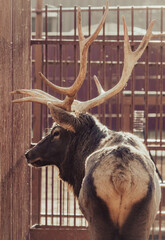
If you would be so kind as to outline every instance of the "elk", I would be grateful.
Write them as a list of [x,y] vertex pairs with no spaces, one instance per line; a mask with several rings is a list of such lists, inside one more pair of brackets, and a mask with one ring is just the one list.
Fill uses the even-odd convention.
[[35,146],[25,153],[28,164],[37,167],[41,167],[49,165],[54,165],[58,167],[60,178],[71,186],[75,195],[78,200],[80,208],[83,214],[88,222],[90,234],[92,240],[147,240],[149,237],[150,228],[154,220],[159,207],[161,195],[159,182],[155,166],[145,146],[139,138],[131,133],[122,132],[116,132],[109,129],[98,121],[95,117],[86,111],[104,102],[121,91],[127,82],[136,63],[143,53],[148,43],[152,36],[153,20],[150,24],[146,33],[137,49],[133,52],[130,46],[127,27],[124,16],[123,18],[124,38],[124,64],[121,78],[117,85],[108,91],[104,91],[96,76],[94,78],[99,94],[98,96],[90,100],[82,102],[76,100],[76,94],[80,88],[85,78],[86,70],[88,49],[99,33],[105,21],[108,11],[108,0],[105,11],[99,25],[93,34],[89,37],[85,38],[82,32],[81,23],[81,11],[78,7],[78,30],[80,49],[80,68],[78,76],[72,86],[68,88],[58,86],[52,83],[40,72],[40,75],[44,82],[51,88],[57,92],[66,96],[64,100],[60,100],[49,94],[39,89],[22,89],[14,91],[13,94],[25,94],[28,96],[13,101],[16,102],[37,102],[42,104],[46,104],[49,109],[54,122],[49,134],[44,138]]

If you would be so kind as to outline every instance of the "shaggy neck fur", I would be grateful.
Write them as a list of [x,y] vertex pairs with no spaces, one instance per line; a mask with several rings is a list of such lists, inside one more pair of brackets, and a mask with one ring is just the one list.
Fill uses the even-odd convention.
[[102,139],[106,137],[108,129],[97,121],[95,118],[90,115],[86,114],[82,114],[79,118],[79,123],[75,134],[71,133],[71,139],[66,150],[65,158],[62,163],[59,167],[60,171],[60,177],[65,181],[69,183],[73,188],[75,195],[78,197],[81,186],[82,181],[84,177],[85,171],[85,161],[88,156],[97,149]]

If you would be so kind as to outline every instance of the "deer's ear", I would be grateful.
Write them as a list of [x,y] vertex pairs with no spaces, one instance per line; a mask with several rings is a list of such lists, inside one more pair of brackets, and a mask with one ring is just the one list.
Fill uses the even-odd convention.
[[67,130],[74,132],[76,131],[76,126],[77,120],[76,116],[73,115],[73,114],[62,109],[53,105],[52,103],[48,102],[47,105],[50,110],[51,115],[54,121],[56,122],[62,127]]

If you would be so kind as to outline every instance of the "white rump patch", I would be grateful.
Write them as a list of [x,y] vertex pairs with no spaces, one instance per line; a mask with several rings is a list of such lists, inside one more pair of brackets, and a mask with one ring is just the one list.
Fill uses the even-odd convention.
[[[121,227],[125,221],[132,208],[133,205],[138,202],[145,197],[148,191],[149,176],[148,174],[142,165],[137,159],[133,160],[127,161],[128,164],[124,163],[124,161],[120,158],[116,158],[111,152],[114,148],[108,147],[110,148],[103,149],[97,152],[98,155],[103,156],[100,160],[99,166],[95,169],[93,173],[94,183],[96,190],[97,196],[101,198],[106,204],[109,210],[110,216],[115,225]],[[88,167],[90,164],[90,159],[88,159]],[[133,150],[136,152],[138,150]]]

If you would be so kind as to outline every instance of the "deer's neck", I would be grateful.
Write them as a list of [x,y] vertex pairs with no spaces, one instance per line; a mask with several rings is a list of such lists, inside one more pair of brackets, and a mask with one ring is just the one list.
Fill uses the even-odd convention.
[[74,193],[77,197],[78,197],[81,186],[81,184],[85,174],[85,162],[87,157],[96,150],[98,149],[102,139],[106,137],[107,133],[108,130],[103,127],[103,125],[97,124],[93,124],[93,126],[91,127],[83,127],[77,134],[77,138],[74,139],[68,148],[64,162],[60,167],[60,176],[63,180],[67,182],[73,187]]

